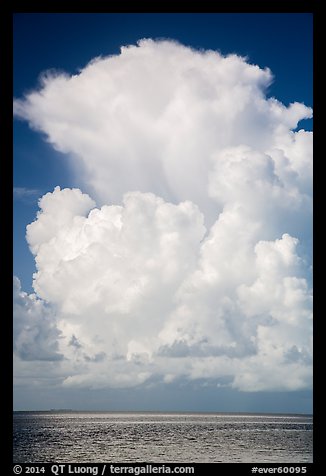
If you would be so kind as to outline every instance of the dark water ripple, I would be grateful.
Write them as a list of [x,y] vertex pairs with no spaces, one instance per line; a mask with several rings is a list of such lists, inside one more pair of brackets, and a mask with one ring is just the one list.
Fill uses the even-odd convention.
[[162,463],[193,462],[256,462],[299,463],[312,462],[312,417],[297,415],[178,414],[146,413],[107,413],[65,412],[61,413],[49,412],[14,412],[14,463],[49,462],[58,463],[77,462],[158,462]]

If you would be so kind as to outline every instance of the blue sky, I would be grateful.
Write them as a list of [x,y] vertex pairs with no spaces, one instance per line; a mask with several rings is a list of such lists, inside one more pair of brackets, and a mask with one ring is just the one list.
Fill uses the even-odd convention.
[[[287,108],[295,101],[312,108],[312,14],[248,14],[139,14],[41,14],[14,14],[14,97],[20,100],[38,87],[40,74],[49,71],[77,75],[94,58],[120,55],[120,46],[135,45],[141,39],[172,40],[195,50],[215,50],[223,56],[233,54],[247,58],[247,63],[270,69],[274,78],[270,85],[267,79],[264,91],[267,98],[274,97]],[[128,392],[115,383],[111,389],[87,377],[85,384],[80,384],[78,377],[72,387],[60,385],[60,378],[79,374],[75,369],[59,368],[56,358],[44,357],[44,348],[55,333],[54,329],[60,319],[66,324],[59,328],[62,336],[68,330],[77,340],[71,338],[67,346],[69,351],[75,346],[76,353],[84,344],[83,334],[76,337],[76,329],[70,330],[71,321],[56,317],[68,307],[68,301],[56,301],[40,277],[36,289],[44,314],[52,323],[46,331],[39,358],[27,354],[27,343],[19,355],[23,365],[18,365],[19,382],[14,393],[16,409],[45,409],[49,407],[74,407],[77,386],[81,403],[76,403],[76,408],[103,409],[107,398],[110,402],[107,409],[118,409],[117,402],[121,402],[122,409],[145,409],[142,402],[149,400],[148,409],[177,410],[312,412],[311,390],[302,384],[293,384],[293,391],[278,382],[269,387],[266,383],[257,383],[257,391],[245,382],[246,371],[232,388],[225,385],[214,372],[200,385],[194,376],[202,364],[198,361],[198,368],[188,380],[182,371],[173,379],[168,371],[164,377],[166,385],[152,383],[158,375],[134,384],[136,401],[131,403]],[[119,202],[123,193],[133,190],[124,174],[112,179],[118,183],[116,191],[106,195],[97,174],[91,175],[103,159],[99,157],[92,170],[88,162],[82,166],[76,157],[76,143],[66,145],[63,139],[48,141],[48,137],[57,132],[46,124],[40,109],[35,112],[25,103],[22,114],[18,113],[14,122],[14,274],[19,278],[23,292],[32,293],[32,275],[35,270],[35,262],[25,238],[26,226],[35,220],[38,209],[38,199],[58,186],[62,189],[76,187],[93,198],[98,206]],[[172,177],[165,188],[155,174],[155,169],[149,169],[148,178],[140,177],[133,186],[143,192],[151,192],[176,204],[183,200],[191,200],[203,210],[208,203],[205,221],[207,235],[214,218],[210,211],[214,205],[205,198],[197,198],[197,194],[177,183],[179,170],[169,170]],[[288,230],[275,221],[274,229],[260,236],[256,243],[266,241],[280,243],[283,232],[299,239],[298,249],[303,249],[304,256],[309,256],[310,238],[305,235],[305,224],[310,222],[304,204],[302,214],[297,216],[278,215],[290,223]],[[48,361],[53,371],[53,380],[46,385],[33,382],[32,373],[27,364],[34,361],[40,376],[47,372],[45,366]],[[228,190],[221,199],[223,183],[220,177],[229,170],[216,165],[211,180],[217,180],[217,197],[224,202]],[[300,113],[299,127],[289,126],[293,130],[312,131],[312,120],[307,112]],[[144,355],[146,345],[141,339],[135,343],[131,335],[128,350],[130,355]],[[307,360],[304,344],[299,340],[283,353],[292,357],[298,351]],[[242,296],[240,287],[249,283],[238,284],[237,290],[245,306],[243,312],[253,306],[247,299],[251,288]],[[308,261],[305,270],[299,270],[296,279],[304,279],[310,284],[310,265]],[[264,251],[261,243],[261,261],[256,266],[262,266],[264,253],[281,247],[275,244]],[[30,243],[37,243],[38,237],[34,227],[30,235]],[[60,344],[53,344],[54,355],[62,355]],[[88,354],[87,360],[100,360],[100,353]],[[213,298],[207,297],[203,306],[215,306]],[[172,346],[175,352],[185,352],[167,340],[165,346]],[[251,137],[250,148],[258,140],[250,128]],[[135,177],[143,173],[135,166],[132,173]],[[292,247],[294,242],[284,239],[284,246]],[[169,339],[168,330],[161,329],[164,339]],[[173,327],[173,315],[181,310],[172,311],[169,325]],[[247,192],[237,200],[247,203]],[[126,137],[133,139],[133,131],[126,130]],[[176,48],[176,53],[183,62],[183,53]],[[188,355],[197,345],[189,343]],[[67,205],[74,200],[66,195]],[[303,183],[302,190],[306,193],[307,183]],[[193,168],[198,167],[194,157]],[[140,145],[139,153],[146,150]],[[272,208],[270,214],[279,213]],[[135,142],[136,150],[141,139]],[[54,115],[52,120],[61,122]],[[189,183],[194,179],[189,174]],[[238,321],[231,325],[240,326]],[[65,146],[71,152],[65,153]],[[37,335],[42,339],[41,330]]]

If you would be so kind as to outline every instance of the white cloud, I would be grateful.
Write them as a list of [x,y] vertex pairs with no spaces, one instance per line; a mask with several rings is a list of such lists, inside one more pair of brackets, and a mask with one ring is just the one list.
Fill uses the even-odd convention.
[[77,75],[72,76],[50,73],[44,76],[40,91],[31,92],[24,100],[15,100],[14,107],[15,115],[28,120],[31,126],[44,132],[55,148],[72,156],[89,191],[100,204],[120,203],[125,191],[153,192],[169,201],[191,200],[199,206],[211,223],[216,217],[216,205],[207,194],[208,184],[215,156],[226,148],[244,145],[263,153],[268,149],[271,154],[281,149],[289,162],[287,171],[296,173],[306,159],[294,157],[294,149],[309,149],[310,133],[303,132],[293,135],[290,129],[296,127],[301,118],[311,117],[311,109],[301,104],[295,103],[287,107],[274,99],[266,99],[264,92],[273,79],[270,71],[248,63],[236,55],[225,57],[214,51],[199,52],[168,41],[141,40],[138,46],[123,47],[119,56],[95,59]]
[[75,163],[81,183],[96,199],[99,206],[80,189],[56,189],[40,199],[40,211],[35,221],[27,227],[27,239],[36,261],[37,273],[33,276],[38,303],[46,302],[56,317],[56,326],[60,330],[59,351],[65,358],[60,364],[60,375],[65,385],[127,387],[141,384],[155,377],[170,382],[177,378],[212,379],[245,391],[299,389],[311,386],[311,315],[310,262],[300,252],[311,240],[311,207],[312,133],[303,131],[293,132],[300,120],[311,116],[311,110],[298,102],[286,107],[274,98],[266,98],[265,90],[272,79],[271,73],[234,55],[224,57],[215,52],[198,52],[174,43],[143,40],[138,45],[123,48],[119,56],[96,59],[75,76],[45,76],[40,89],[15,102],[15,114],[46,134],[54,147],[70,156]]
[[[85,337],[87,342],[92,338],[102,341],[106,336],[100,350],[111,353],[125,354],[128,350],[128,343],[134,338],[148,333],[149,340],[157,335],[167,314],[173,306],[173,301],[165,299],[169,294],[173,294],[187,274],[195,268],[199,244],[205,232],[202,213],[190,202],[172,205],[153,195],[136,192],[125,195],[124,206],[104,206],[100,209],[93,209],[87,217],[75,216],[73,220],[62,226],[45,242],[42,228],[38,227],[38,221],[43,219],[43,213],[39,215],[38,220],[28,227],[27,239],[37,251],[36,264],[38,271],[34,277],[34,288],[41,298],[55,305],[59,313],[64,313],[68,322],[80,324],[83,320],[83,327],[87,331]],[[59,192],[57,188],[53,194],[47,194],[49,209],[53,209],[59,222],[60,209],[64,215],[69,215],[70,194],[74,195],[74,190],[65,189]],[[65,196],[67,204],[65,209],[52,207],[58,200],[58,193]],[[84,202],[88,198],[80,194],[79,199]],[[89,346],[97,346],[95,342],[89,342]],[[117,330],[112,336],[112,326]]]
[[[39,201],[39,206],[41,210],[37,215],[37,220],[31,224],[27,226],[27,240],[33,253],[37,253],[41,244],[48,241],[53,235],[63,227],[74,220],[75,216],[83,215],[95,206],[95,202],[86,195],[81,193],[80,189],[66,190],[61,191],[59,186],[54,189],[54,192],[45,194]],[[37,240],[33,240],[33,235],[37,235]]]

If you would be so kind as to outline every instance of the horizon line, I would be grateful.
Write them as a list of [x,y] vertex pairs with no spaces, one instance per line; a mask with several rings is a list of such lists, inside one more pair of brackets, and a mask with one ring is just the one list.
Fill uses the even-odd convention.
[[53,409],[39,410],[13,410],[13,413],[140,413],[149,413],[178,414],[223,414],[246,415],[300,415],[313,416],[313,413],[299,412],[273,412],[275,411],[263,412],[229,411],[214,411],[192,410],[108,410],[103,409],[97,410],[77,409],[73,409],[57,408],[59,409],[51,408]]

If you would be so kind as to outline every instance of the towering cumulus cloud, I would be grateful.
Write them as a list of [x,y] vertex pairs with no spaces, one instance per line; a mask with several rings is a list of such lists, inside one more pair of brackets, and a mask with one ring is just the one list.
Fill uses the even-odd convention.
[[[18,292],[18,300],[28,302],[28,316],[18,311],[19,338],[15,350],[20,360],[39,359],[56,360],[56,372],[65,386],[128,387],[146,382],[203,379],[245,391],[305,389],[311,387],[312,332],[311,293],[312,133],[296,129],[300,120],[311,117],[312,110],[299,102],[286,106],[265,94],[272,80],[271,72],[260,68],[235,55],[225,57],[214,51],[196,51],[170,41],[141,40],[138,45],[121,48],[121,55],[95,59],[76,75],[44,74],[39,89],[14,102],[15,114],[43,133],[55,149],[65,153],[74,164],[80,189],[56,189],[41,197],[37,219],[27,227],[27,240],[36,262],[33,297]],[[30,325],[28,318],[38,330],[39,350],[31,350],[29,334],[23,331]]]

